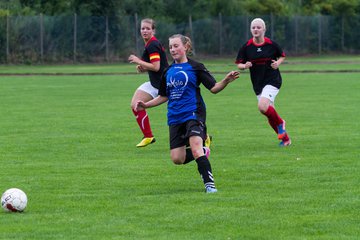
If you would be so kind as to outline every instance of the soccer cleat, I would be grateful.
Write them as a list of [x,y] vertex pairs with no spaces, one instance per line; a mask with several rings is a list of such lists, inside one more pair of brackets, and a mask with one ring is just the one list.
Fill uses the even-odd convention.
[[151,138],[144,137],[139,144],[136,145],[136,147],[143,147],[148,146],[148,145],[156,142],[156,139],[153,137],[149,137]]
[[277,126],[278,130],[278,139],[281,140],[286,136],[285,124],[286,124],[285,120],[283,120],[283,123],[282,123]]
[[216,193],[217,191],[218,190],[214,187],[206,187],[206,193]]
[[203,147],[204,151],[205,154],[208,159],[209,159],[210,153],[210,148],[208,147]]
[[205,141],[205,145],[204,143],[205,147],[211,148],[210,147],[212,140],[212,135],[211,137],[208,133],[207,136],[207,137]]
[[291,145],[291,139],[290,138],[286,141],[281,141],[279,144],[280,147],[286,147]]

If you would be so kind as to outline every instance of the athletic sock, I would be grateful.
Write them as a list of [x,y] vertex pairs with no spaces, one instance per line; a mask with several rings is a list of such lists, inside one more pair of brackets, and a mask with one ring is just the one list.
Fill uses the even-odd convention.
[[269,124],[273,129],[276,133],[277,135],[278,133],[278,129],[277,125],[273,122],[269,121],[271,120],[269,118],[268,121]]
[[143,110],[137,111],[133,110],[133,112],[136,118],[138,124],[144,136],[144,137],[148,138],[153,137],[153,136],[152,132],[148,115],[146,111],[147,110]]
[[186,155],[185,162],[182,164],[186,164],[193,161],[194,160],[195,160],[191,150],[191,148],[186,148]]
[[198,166],[198,170],[203,180],[205,187],[205,188],[210,187],[215,188],[214,178],[213,177],[212,172],[211,165],[207,157],[205,156],[206,155],[202,156],[197,159],[196,160]]
[[279,116],[275,109],[275,108],[270,105],[265,113],[263,113],[266,117],[267,115],[268,121],[269,123],[276,133],[278,133],[277,126],[283,123],[283,119]]
[[[186,164],[193,161],[194,159],[195,161],[195,159],[193,155],[190,147],[186,148],[186,155],[185,162],[182,164]],[[205,155],[206,151],[204,147],[203,148],[204,153]]]

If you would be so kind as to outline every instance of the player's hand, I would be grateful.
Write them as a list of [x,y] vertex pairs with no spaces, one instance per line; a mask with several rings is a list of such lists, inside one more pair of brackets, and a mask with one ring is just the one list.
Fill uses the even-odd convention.
[[279,68],[279,64],[276,60],[272,60],[271,67],[274,69],[278,69]]
[[248,61],[248,62],[245,63],[245,69],[250,69],[248,68],[252,67],[252,63]]
[[139,111],[145,109],[146,107],[145,103],[143,101],[139,100],[135,105],[134,109],[135,111]]
[[237,71],[233,71],[229,72],[226,76],[225,79],[227,82],[228,83],[229,83],[233,81],[238,78],[239,78],[239,74],[241,74]]
[[132,54],[132,56],[131,54],[128,58],[128,61],[131,63],[139,63],[139,61],[140,59],[136,56]]
[[140,65],[137,65],[136,68],[138,73],[142,73],[147,71],[144,69],[145,68]]

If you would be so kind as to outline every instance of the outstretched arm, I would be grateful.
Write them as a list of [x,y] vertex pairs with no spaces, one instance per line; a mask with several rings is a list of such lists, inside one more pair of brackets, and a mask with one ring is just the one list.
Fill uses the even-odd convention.
[[160,96],[160,95],[155,98],[147,102],[139,101],[136,104],[134,108],[135,111],[137,111],[148,108],[154,107],[160,105],[168,100],[168,98],[164,96]]
[[235,71],[231,71],[226,75],[224,79],[219,82],[216,83],[213,88],[210,89],[211,92],[215,94],[221,91],[230,83],[239,77],[239,72]]

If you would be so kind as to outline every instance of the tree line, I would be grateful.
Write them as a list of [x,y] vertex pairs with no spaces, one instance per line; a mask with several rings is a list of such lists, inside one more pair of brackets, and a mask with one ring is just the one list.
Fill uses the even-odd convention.
[[360,15],[360,0],[135,0],[50,0],[0,0],[0,16],[13,15],[35,15],[42,14],[52,16],[76,14],[83,16],[126,16],[136,14],[174,23],[184,21],[190,13],[194,20],[199,19],[216,16],[220,13],[227,16],[238,15],[269,15],[282,16],[301,15],[305,16],[320,15],[345,16]]
[[249,21],[255,17],[262,17],[268,25],[267,35],[277,41],[287,52],[295,55],[310,54],[336,53],[340,52],[358,54],[360,50],[359,31],[353,31],[360,27],[360,0],[236,0],[96,0],[0,0],[0,63],[27,63],[50,62],[81,62],[118,61],[127,57],[130,52],[140,52],[143,42],[139,35],[139,20],[144,17],[155,18],[158,28],[156,35],[159,39],[166,43],[167,37],[175,33],[180,33],[191,36],[197,54],[216,55],[220,56],[230,54],[237,51],[240,44],[249,38]]

